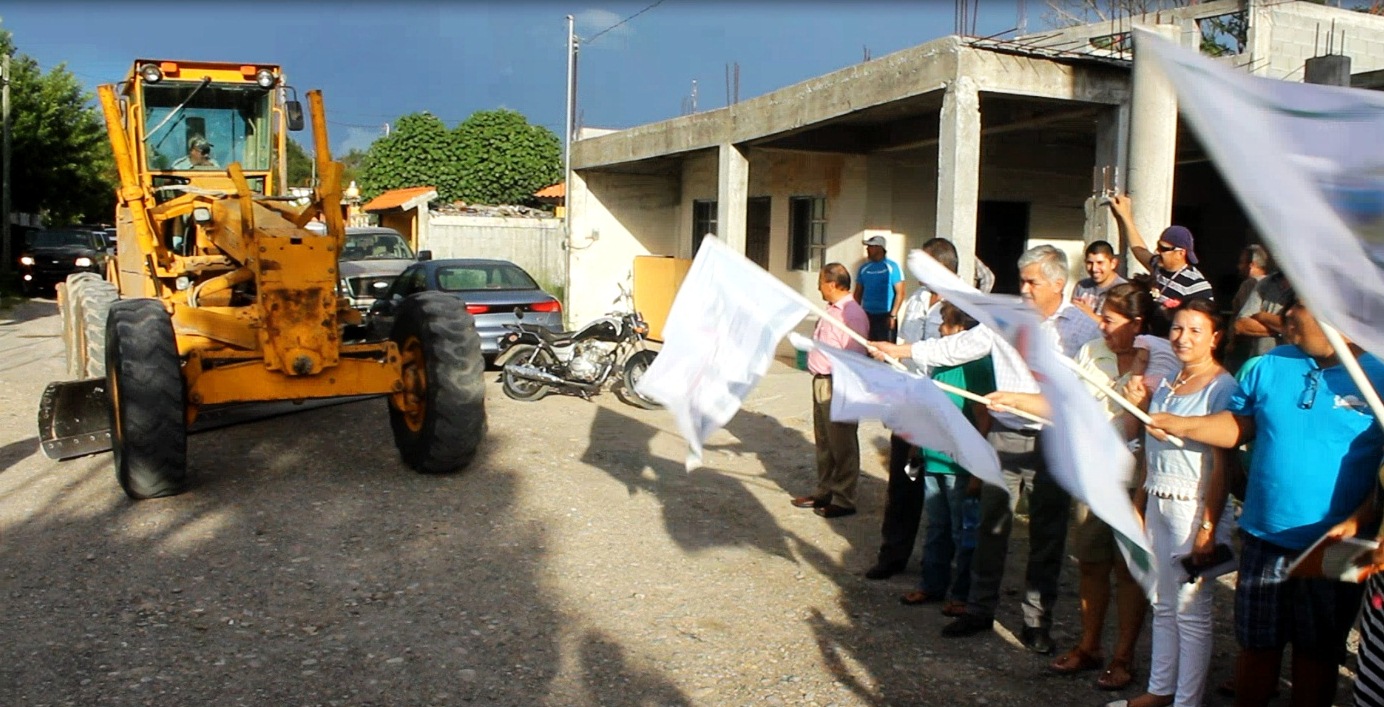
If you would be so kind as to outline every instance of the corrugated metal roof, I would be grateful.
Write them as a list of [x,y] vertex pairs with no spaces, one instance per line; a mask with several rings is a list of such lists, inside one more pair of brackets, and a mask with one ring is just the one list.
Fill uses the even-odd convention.
[[371,200],[362,207],[362,211],[382,211],[400,207],[417,198],[432,193],[432,198],[436,198],[436,188],[431,186],[420,186],[391,190],[386,192]]

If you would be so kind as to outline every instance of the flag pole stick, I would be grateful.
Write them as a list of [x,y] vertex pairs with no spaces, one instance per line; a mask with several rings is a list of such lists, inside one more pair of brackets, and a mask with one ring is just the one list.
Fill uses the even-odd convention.
[[[996,405],[989,399],[959,388],[929,378],[939,388],[945,392],[951,393],[968,400],[984,404],[993,409],[1003,411],[1040,424],[1051,425],[1052,422],[1044,418],[1010,406]],[[878,351],[868,340],[849,327],[844,321],[830,316],[825,309],[812,303],[808,305],[819,318],[836,327],[869,350]],[[881,352],[885,362],[900,372],[910,372],[902,363],[893,357]]]
[[1324,321],[1318,320],[1320,326],[1337,355],[1366,400],[1375,416],[1377,423],[1384,427],[1384,403],[1360,366],[1354,354],[1338,330]]
[[[1089,371],[1066,356],[1058,356],[1059,360],[1069,369],[1095,388],[1102,394],[1113,401],[1128,412],[1140,422],[1147,426],[1153,426],[1152,420],[1149,415],[1132,402],[1120,395],[1104,382],[1098,379]],[[1184,448],[1184,441],[1177,437],[1169,434],[1165,436],[1169,443],[1179,448]]]

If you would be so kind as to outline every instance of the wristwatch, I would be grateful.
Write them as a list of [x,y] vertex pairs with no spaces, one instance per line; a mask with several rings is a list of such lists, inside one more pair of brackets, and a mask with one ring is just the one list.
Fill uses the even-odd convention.
[[1213,530],[1215,526],[1211,521],[1207,520],[1203,520],[1200,524],[1200,528],[1204,530]]

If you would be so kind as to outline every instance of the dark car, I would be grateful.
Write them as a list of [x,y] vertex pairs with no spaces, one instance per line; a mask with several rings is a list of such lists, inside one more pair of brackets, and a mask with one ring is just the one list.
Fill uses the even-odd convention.
[[348,227],[345,234],[346,238],[339,258],[340,286],[343,295],[347,297],[352,307],[366,312],[376,298],[386,292],[388,288],[403,271],[417,259],[409,245],[397,231],[388,228],[374,227]]
[[68,227],[33,231],[28,236],[20,258],[21,283],[26,293],[32,294],[40,288],[50,288],[73,273],[82,272],[104,273],[107,257],[106,241],[102,232],[85,228]]
[[521,267],[509,261],[484,259],[446,259],[415,263],[398,276],[385,295],[376,300],[369,310],[369,331],[373,338],[387,338],[393,325],[395,311],[405,297],[416,292],[439,291],[461,299],[475,319],[483,355],[491,359],[499,353],[499,339],[506,331],[503,324],[521,321],[516,312],[521,312],[524,323],[542,326],[556,332],[562,331],[562,310],[560,302],[541,288]]

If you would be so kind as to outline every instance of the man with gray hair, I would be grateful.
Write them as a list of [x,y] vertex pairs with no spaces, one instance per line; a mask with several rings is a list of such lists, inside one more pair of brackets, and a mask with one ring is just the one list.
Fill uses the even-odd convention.
[[[1070,497],[1049,475],[1040,447],[1039,425],[1005,412],[993,412],[994,424],[986,437],[997,452],[1009,491],[988,485],[981,490],[981,514],[966,612],[942,629],[945,637],[969,636],[992,629],[1006,562],[1013,514],[1021,494],[1027,494],[1030,514],[1030,546],[1023,603],[1024,623],[1020,640],[1034,653],[1049,654],[1055,649],[1050,633],[1067,532]],[[1040,328],[1066,357],[1074,356],[1083,344],[1101,335],[1097,323],[1065,300],[1064,291],[1069,274],[1065,253],[1045,244],[1027,250],[1018,261],[1022,297],[1043,318]],[[1040,390],[1029,369],[1013,348],[996,346],[998,335],[986,326],[979,326],[957,334],[904,346],[881,342],[871,342],[882,354],[910,359],[923,368],[958,365],[992,354],[997,390],[1035,394]]]

